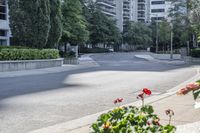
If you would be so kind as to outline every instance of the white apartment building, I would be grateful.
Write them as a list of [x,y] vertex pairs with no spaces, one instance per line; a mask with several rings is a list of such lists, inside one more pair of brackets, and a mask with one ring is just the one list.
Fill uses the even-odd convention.
[[148,23],[152,21],[152,20],[159,21],[160,21],[164,19],[170,20],[169,16],[168,18],[169,12],[169,10],[172,6],[170,2],[165,0],[96,0],[98,6],[100,7],[101,11],[109,17],[111,17],[117,20],[117,27],[121,30],[119,31],[123,31],[123,27],[126,22],[127,21],[131,21]]
[[7,0],[0,0],[0,45],[8,46],[10,43],[10,38],[11,34],[9,24],[8,8]]
[[161,21],[165,19],[170,21],[170,18],[168,17],[170,8],[172,7],[171,2],[164,0],[150,0],[150,20],[153,21],[151,20],[157,21]]

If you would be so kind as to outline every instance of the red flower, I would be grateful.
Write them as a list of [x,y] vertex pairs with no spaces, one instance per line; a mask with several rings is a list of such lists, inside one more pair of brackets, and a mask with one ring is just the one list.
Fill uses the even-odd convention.
[[186,87],[187,89],[194,90],[199,88],[200,86],[198,83],[190,83],[192,84],[188,84]]
[[190,91],[186,88],[184,88],[180,89],[177,93],[179,95],[184,95],[188,93]]
[[173,116],[174,116],[174,111],[170,109],[169,109],[165,111],[166,115]]
[[144,99],[144,93],[142,93],[138,95],[137,98],[138,99]]
[[123,102],[123,98],[118,98],[114,100],[114,104],[120,103]]
[[147,89],[149,88],[145,88],[143,89],[143,93],[145,93],[147,95],[151,95],[151,90]]
[[147,125],[150,126],[152,124],[148,121],[147,120]]

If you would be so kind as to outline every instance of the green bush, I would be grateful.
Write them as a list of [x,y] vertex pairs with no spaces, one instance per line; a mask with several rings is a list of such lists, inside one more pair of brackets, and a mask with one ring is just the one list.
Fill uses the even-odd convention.
[[197,49],[192,49],[191,52],[191,56],[194,57],[199,58],[200,56],[200,48],[195,48]]
[[29,49],[27,47],[21,46],[0,46],[0,51],[3,49]]
[[14,48],[4,48],[0,49],[0,60],[26,60],[43,59],[54,59],[59,58],[59,51],[55,49],[41,49],[43,50],[35,49],[28,49],[18,48],[20,49]]

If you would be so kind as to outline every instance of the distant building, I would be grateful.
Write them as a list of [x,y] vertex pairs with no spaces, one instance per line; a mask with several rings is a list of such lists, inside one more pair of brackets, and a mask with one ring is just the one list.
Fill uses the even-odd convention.
[[10,44],[10,38],[11,34],[10,31],[9,22],[8,9],[7,0],[0,0],[0,45],[7,46]]
[[153,21],[151,20],[157,21],[161,21],[165,19],[168,20],[170,20],[169,16],[168,18],[170,8],[172,7],[171,2],[164,0],[150,0],[150,20]]
[[153,20],[160,21],[164,19],[170,20],[169,19],[171,18],[168,17],[169,13],[169,10],[172,6],[170,2],[165,0],[96,0],[97,4],[100,8],[103,13],[109,17],[113,18],[117,20],[117,27],[121,30],[119,31],[123,31],[124,24],[128,21],[142,22],[147,23],[151,22]]

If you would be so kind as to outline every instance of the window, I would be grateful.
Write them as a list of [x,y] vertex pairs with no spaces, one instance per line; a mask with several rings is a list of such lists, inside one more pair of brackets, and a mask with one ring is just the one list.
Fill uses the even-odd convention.
[[4,0],[0,0],[0,5],[6,5],[6,1]]
[[0,36],[7,36],[6,31],[7,30],[0,30]]
[[7,40],[1,39],[0,40],[0,47],[1,45],[6,46],[7,44]]
[[165,12],[165,9],[152,9],[151,12],[154,13],[161,12]]
[[0,6],[0,12],[2,13],[6,13],[6,6]]
[[165,1],[152,1],[151,3],[152,5],[161,4],[165,4]]
[[152,17],[151,20],[153,21],[160,20],[164,20],[164,17]]

